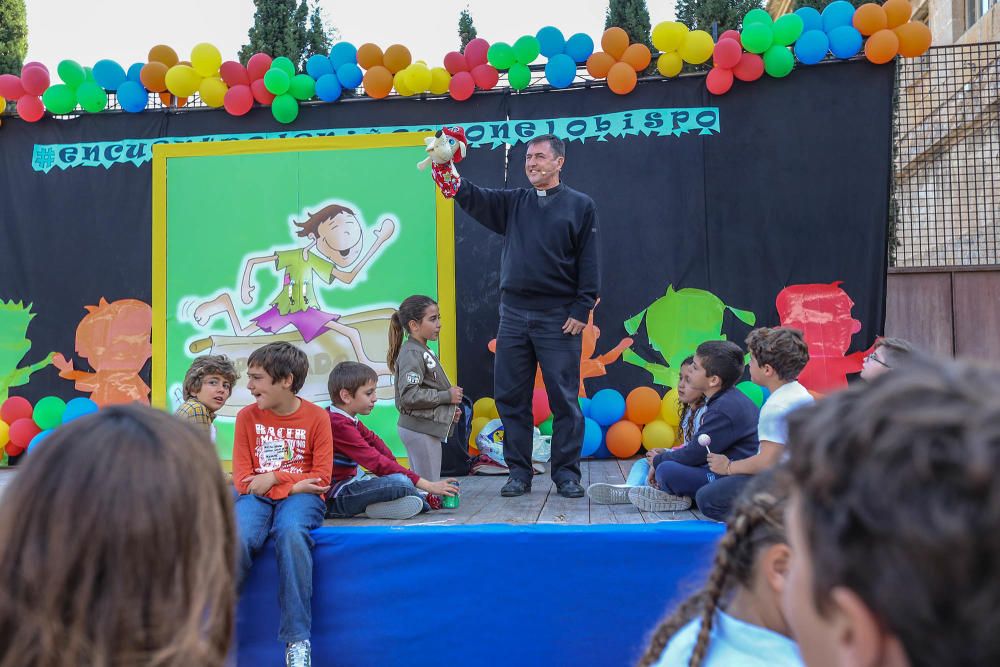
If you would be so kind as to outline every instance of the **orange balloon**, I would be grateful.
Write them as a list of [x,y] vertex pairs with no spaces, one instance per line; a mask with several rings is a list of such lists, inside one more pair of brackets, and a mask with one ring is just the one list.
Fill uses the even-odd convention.
[[630,66],[623,62],[618,62],[613,65],[608,73],[607,78],[609,88],[617,94],[622,95],[628,94],[635,88],[637,81],[637,75],[635,70]]
[[366,72],[363,78],[363,84],[366,94],[371,97],[377,99],[386,97],[392,89],[393,85],[393,74],[386,67],[379,65],[371,68]]
[[888,0],[882,5],[886,13],[888,22],[888,28],[894,28],[905,23],[910,19],[912,12],[912,7],[907,0]]
[[621,57],[621,61],[626,63],[632,67],[636,72],[641,72],[649,66],[651,61],[651,54],[649,48],[643,44],[636,44],[629,45]]
[[372,43],[364,43],[357,50],[357,62],[360,67],[366,70],[383,65],[383,53],[380,47]]
[[393,75],[410,65],[412,61],[410,52],[404,45],[395,44],[388,47],[385,52],[383,60],[383,64]]
[[644,425],[658,418],[661,410],[661,398],[658,392],[650,387],[637,387],[629,393],[626,399],[626,419],[638,425]]
[[853,25],[863,36],[869,36],[879,31],[888,27],[888,18],[885,10],[882,6],[875,3],[867,3],[858,7],[853,16]]
[[621,60],[622,56],[629,45],[629,37],[625,30],[619,27],[611,27],[606,30],[601,39],[601,44],[604,52],[608,53],[616,60]]
[[140,80],[143,86],[148,90],[154,92],[162,92],[166,90],[165,77],[168,70],[167,66],[159,62],[149,62],[140,69]]
[[865,44],[865,54],[867,59],[874,64],[882,64],[887,63],[895,57],[899,49],[899,39],[894,31],[886,29],[881,30],[870,36]]
[[177,53],[170,47],[166,45],[156,45],[149,51],[147,60],[149,63],[158,62],[163,64],[168,68],[178,64],[179,59]]
[[614,424],[608,429],[605,442],[610,453],[619,458],[629,458],[637,453],[642,443],[642,431],[637,425],[629,421],[623,420]]
[[598,79],[606,78],[611,68],[616,62],[614,58],[608,54],[603,52],[595,52],[587,59],[586,64],[588,72],[593,78]]
[[926,24],[910,21],[893,29],[893,31],[899,39],[899,47],[898,51],[900,56],[910,58],[920,56],[928,50],[931,44],[932,38],[931,32]]
[[[168,92],[160,92],[159,95],[161,101],[164,106],[170,106],[172,99],[172,94]],[[174,102],[177,108],[183,107],[187,103],[188,99],[187,97],[181,97],[177,98],[174,98]]]

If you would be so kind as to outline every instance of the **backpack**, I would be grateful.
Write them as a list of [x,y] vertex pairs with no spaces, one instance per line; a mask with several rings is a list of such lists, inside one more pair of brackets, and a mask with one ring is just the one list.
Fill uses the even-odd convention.
[[467,397],[463,397],[462,401],[458,406],[462,412],[460,419],[455,425],[451,436],[442,443],[442,452],[441,473],[442,477],[466,476],[470,474],[474,458],[469,456],[469,443],[473,414],[473,402]]

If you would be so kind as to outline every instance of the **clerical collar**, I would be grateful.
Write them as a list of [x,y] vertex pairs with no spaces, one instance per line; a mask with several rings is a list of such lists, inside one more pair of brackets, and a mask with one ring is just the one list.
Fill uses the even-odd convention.
[[561,191],[564,186],[560,183],[553,187],[546,190],[540,190],[536,189],[535,192],[538,197],[544,197],[554,195]]

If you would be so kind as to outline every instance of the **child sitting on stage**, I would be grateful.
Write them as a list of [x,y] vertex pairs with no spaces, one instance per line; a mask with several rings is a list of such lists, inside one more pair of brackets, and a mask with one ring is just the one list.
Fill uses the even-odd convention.
[[225,404],[229,398],[238,375],[231,361],[224,355],[205,355],[195,359],[187,371],[183,383],[184,403],[176,410],[175,415],[194,425],[215,441],[215,430],[214,421],[218,412]]
[[872,352],[865,357],[860,376],[864,381],[871,381],[909,359],[914,352],[914,348],[908,341],[898,338],[878,338],[875,343]]

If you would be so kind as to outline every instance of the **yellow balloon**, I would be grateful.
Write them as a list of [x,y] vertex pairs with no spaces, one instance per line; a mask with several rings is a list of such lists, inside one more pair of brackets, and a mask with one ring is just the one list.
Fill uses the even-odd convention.
[[656,448],[671,448],[675,444],[676,438],[676,433],[673,427],[661,420],[655,420],[643,426],[642,437],[642,442],[647,451]]
[[499,418],[494,399],[490,397],[482,397],[474,403],[473,410],[474,419],[484,417],[488,419],[495,419]]
[[198,91],[202,79],[192,67],[185,65],[176,65],[168,70],[165,77],[166,88],[174,95],[178,97],[189,97]]
[[202,80],[199,90],[200,97],[209,107],[218,108],[223,106],[225,95],[228,89],[227,85],[218,77],[210,77]]
[[423,64],[417,63],[406,68],[406,82],[408,87],[415,92],[426,92],[430,87],[432,76],[430,70]]
[[678,50],[681,57],[685,62],[692,64],[700,64],[705,62],[712,56],[715,44],[710,34],[704,31],[696,30],[687,34],[683,43]]
[[430,92],[437,95],[446,94],[449,90],[451,75],[444,67],[436,67],[430,70],[431,74]]
[[676,387],[666,392],[661,404],[661,419],[667,424],[673,427],[677,427],[680,422],[680,413],[681,405],[678,399]]
[[191,61],[193,69],[202,77],[208,77],[215,76],[219,71],[222,61],[222,57],[220,52],[214,45],[207,43],[199,43],[192,49],[191,56]]
[[409,87],[406,82],[406,69],[397,72],[393,78],[393,85],[398,94],[402,96],[410,96],[415,93]]
[[[5,447],[9,440],[9,426],[6,422],[0,421],[0,448]],[[0,97],[0,112],[2,112],[5,104],[4,98]]]
[[0,97],[0,114],[1,114],[5,111],[6,107],[6,99],[2,97]]
[[683,61],[678,53],[675,51],[661,54],[658,59],[657,64],[657,68],[661,75],[668,77],[675,77],[679,75],[683,67]]
[[664,53],[678,50],[684,41],[685,37],[689,32],[689,28],[682,23],[670,21],[666,21],[660,23],[655,26],[652,32],[652,42],[655,48]]

